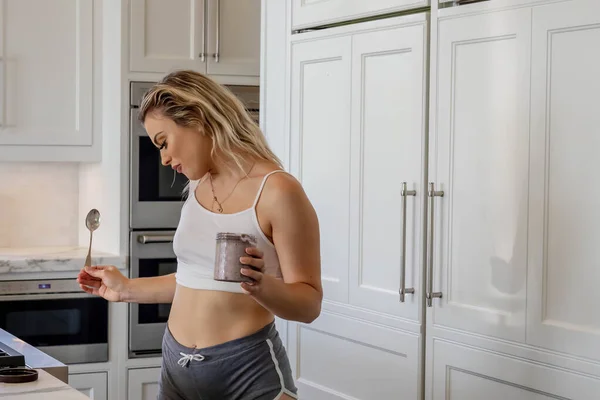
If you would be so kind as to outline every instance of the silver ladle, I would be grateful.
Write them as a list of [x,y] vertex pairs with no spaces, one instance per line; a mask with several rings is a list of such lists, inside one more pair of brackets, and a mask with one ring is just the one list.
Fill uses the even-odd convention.
[[88,251],[85,262],[85,267],[91,267],[91,255],[92,237],[93,233],[100,225],[100,212],[96,209],[91,209],[88,213],[86,217],[85,222],[87,228],[90,232],[90,239]]

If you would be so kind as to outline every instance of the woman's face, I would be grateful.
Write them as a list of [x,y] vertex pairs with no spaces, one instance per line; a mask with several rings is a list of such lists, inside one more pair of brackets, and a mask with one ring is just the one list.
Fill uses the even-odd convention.
[[179,173],[183,173],[189,180],[196,180],[202,178],[211,167],[211,157],[212,141],[209,137],[194,129],[182,127],[178,125],[172,120],[156,113],[149,113],[146,117],[144,124],[146,130],[151,140],[160,152],[162,164],[166,166],[170,166]]

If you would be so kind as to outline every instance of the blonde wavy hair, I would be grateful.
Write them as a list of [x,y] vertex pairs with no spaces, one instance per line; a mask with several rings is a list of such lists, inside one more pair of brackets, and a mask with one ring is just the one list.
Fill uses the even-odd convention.
[[282,163],[269,147],[265,137],[257,124],[251,117],[244,105],[231,91],[202,74],[191,70],[179,70],[166,75],[163,79],[152,87],[144,96],[139,109],[139,120],[143,124],[149,113],[155,112],[174,121],[177,125],[195,129],[209,136],[213,142],[211,155],[215,158],[219,155],[230,158],[245,175],[246,173],[243,166],[244,155],[248,155],[254,159],[272,162],[282,168]]

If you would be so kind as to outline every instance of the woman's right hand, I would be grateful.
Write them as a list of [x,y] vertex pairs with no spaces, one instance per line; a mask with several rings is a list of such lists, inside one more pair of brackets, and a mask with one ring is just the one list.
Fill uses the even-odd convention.
[[94,266],[83,268],[78,275],[77,280],[83,290],[88,293],[100,296],[109,301],[117,302],[124,301],[124,296],[129,280],[115,266]]

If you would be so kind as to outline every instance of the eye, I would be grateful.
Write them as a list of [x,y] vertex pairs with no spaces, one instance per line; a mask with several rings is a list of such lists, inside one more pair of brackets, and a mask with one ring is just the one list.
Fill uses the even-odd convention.
[[166,140],[164,141],[163,141],[161,145],[160,145],[158,149],[161,150],[165,149],[167,146]]

